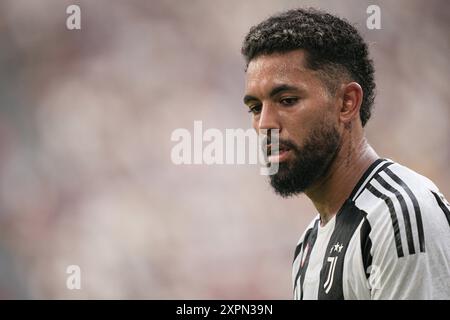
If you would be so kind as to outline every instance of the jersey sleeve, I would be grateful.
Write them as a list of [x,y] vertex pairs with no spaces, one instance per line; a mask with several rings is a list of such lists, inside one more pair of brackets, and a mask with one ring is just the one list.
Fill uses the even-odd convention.
[[[413,220],[409,230],[401,214],[397,214],[397,224],[393,223],[392,214],[385,205],[384,214],[380,215],[379,221],[374,221],[375,227],[372,231],[373,246],[372,251],[373,256],[372,263],[368,271],[368,280],[371,291],[371,299],[381,299],[385,300],[400,299],[450,299],[450,251],[448,245],[450,238],[449,222],[446,217],[446,211],[449,205],[438,191],[429,189],[423,192],[419,192],[416,197],[422,219],[423,247],[420,242],[417,230],[417,221]],[[408,246],[408,231],[413,235],[412,246]],[[401,212],[400,205],[397,210]]]
[[373,263],[369,268],[369,286],[371,289],[371,299],[378,300],[417,299],[431,299],[431,295],[429,291],[429,267],[427,263],[427,259],[424,255],[416,254],[400,258],[387,252],[387,250],[381,249],[374,259]]

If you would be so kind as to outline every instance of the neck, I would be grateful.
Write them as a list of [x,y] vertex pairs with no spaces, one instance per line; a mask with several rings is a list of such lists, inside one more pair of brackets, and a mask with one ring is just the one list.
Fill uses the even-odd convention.
[[358,141],[348,143],[342,146],[329,168],[326,175],[309,188],[305,193],[312,201],[319,213],[321,218],[321,225],[324,225],[336,215],[351,193],[353,189],[369,166],[379,157],[371,146],[367,143],[366,139],[362,136]]

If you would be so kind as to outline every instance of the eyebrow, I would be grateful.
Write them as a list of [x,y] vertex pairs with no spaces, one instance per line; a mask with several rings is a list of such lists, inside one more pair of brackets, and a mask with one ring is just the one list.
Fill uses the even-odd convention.
[[[272,89],[269,95],[272,98],[278,94],[287,91],[300,91],[300,89],[294,86],[284,84],[276,86]],[[245,95],[245,96],[243,99],[244,104],[246,104],[251,101],[259,100],[259,99],[253,96],[249,95]]]

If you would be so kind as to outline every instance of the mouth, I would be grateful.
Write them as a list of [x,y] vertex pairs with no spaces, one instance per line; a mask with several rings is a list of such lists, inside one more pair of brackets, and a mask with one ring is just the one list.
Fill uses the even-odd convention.
[[271,144],[267,146],[268,150],[268,161],[271,163],[279,163],[285,161],[289,155],[289,154],[291,151],[291,149],[285,146],[279,146],[279,148],[278,152],[272,152]]

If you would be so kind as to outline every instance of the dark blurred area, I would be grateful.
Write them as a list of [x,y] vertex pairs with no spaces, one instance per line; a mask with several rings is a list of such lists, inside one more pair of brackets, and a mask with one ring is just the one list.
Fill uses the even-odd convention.
[[[370,46],[376,69],[377,95],[373,116],[367,126],[368,139],[381,156],[395,160],[432,179],[446,197],[450,198],[450,128],[449,53],[450,1],[359,1],[355,0],[327,1],[212,1],[120,0],[59,1],[0,0],[0,299],[291,299],[291,263],[295,244],[306,226],[316,214],[307,197],[285,200],[276,197],[257,166],[246,165],[176,166],[171,161],[171,132],[179,127],[193,130],[193,120],[202,120],[204,128],[250,128],[250,118],[242,102],[244,87],[244,62],[240,54],[241,41],[250,27],[273,13],[300,6],[311,6],[324,9],[354,22]],[[81,30],[67,30],[66,7],[75,3],[81,7]],[[366,29],[367,6],[376,3],[381,9],[381,30]],[[67,290],[67,265],[80,265],[82,290]]]

